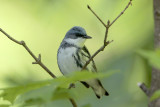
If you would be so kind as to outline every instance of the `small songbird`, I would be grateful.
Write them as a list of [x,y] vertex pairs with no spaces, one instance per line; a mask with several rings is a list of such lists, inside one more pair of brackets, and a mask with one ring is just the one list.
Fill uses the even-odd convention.
[[[90,39],[93,37],[88,36],[86,32],[82,27],[76,26],[72,28],[71,28],[66,34],[58,50],[57,59],[58,64],[59,68],[63,75],[66,75],[76,71],[81,71],[81,70],[86,62],[88,61],[91,56],[88,50],[84,44],[86,40],[86,39]],[[104,95],[108,96],[109,94],[104,88],[101,83],[99,79],[90,79],[92,80],[81,81],[82,84],[88,88],[91,87],[98,98],[102,97]],[[95,65],[95,63],[92,59],[92,61],[86,68],[86,70],[93,72],[97,72],[97,69]]]

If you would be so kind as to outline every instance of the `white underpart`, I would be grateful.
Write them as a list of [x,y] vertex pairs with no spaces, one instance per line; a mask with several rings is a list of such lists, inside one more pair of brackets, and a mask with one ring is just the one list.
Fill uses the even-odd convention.
[[74,39],[69,38],[65,39],[66,42],[77,46],[79,47],[83,47],[84,45],[84,41],[85,43],[86,39],[80,38]]
[[[80,71],[81,69],[79,66],[78,68],[75,60],[73,56],[74,54],[77,60],[77,56],[76,54],[77,48],[75,47],[68,47],[66,48],[60,48],[59,50],[58,59],[58,63],[62,73],[65,75],[75,71]],[[78,47],[83,47],[84,45],[84,43],[86,39],[80,38],[74,39],[68,38],[64,40],[66,42],[70,44],[72,44]],[[87,61],[82,62],[84,63]]]
[[63,49],[65,48],[63,48],[59,49],[58,59],[58,63],[61,70],[61,71],[64,75],[69,74],[72,72],[76,71],[80,71],[81,69],[77,67],[76,63],[72,55],[76,53],[76,48],[74,47],[70,47],[68,48]]
[[[58,58],[58,63],[62,73],[65,75],[66,74],[68,74],[75,71],[80,71],[81,69],[79,66],[78,68],[75,60],[73,56],[73,54],[76,58],[77,59],[78,59],[76,54],[77,48],[75,47],[69,47],[67,48],[61,48],[59,49]],[[87,60],[88,62],[89,58],[85,57],[80,54],[79,55],[81,59],[81,63],[83,66],[86,62]],[[87,67],[89,71],[92,71],[90,72],[94,71],[93,66],[92,68],[92,63],[90,63]],[[86,55],[87,57],[87,54]]]

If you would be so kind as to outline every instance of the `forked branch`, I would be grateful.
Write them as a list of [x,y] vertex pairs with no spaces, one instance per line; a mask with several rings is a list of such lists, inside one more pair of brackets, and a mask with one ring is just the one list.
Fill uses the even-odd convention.
[[41,56],[39,53],[39,57],[36,57],[33,53],[28,47],[24,41],[19,41],[15,39],[8,34],[2,29],[0,29],[1,32],[5,35],[11,40],[16,43],[23,46],[32,57],[34,58],[35,62],[32,64],[39,64],[48,74],[54,78],[56,78],[56,76],[41,62]]
[[116,22],[123,13],[124,15],[124,13],[131,4],[132,6],[132,0],[129,1],[129,2],[122,12],[110,23],[109,19],[106,25],[102,20],[92,9],[89,5],[87,6],[88,8],[96,17],[102,24],[106,29],[106,32],[105,33],[103,46],[100,47],[91,57],[86,63],[83,67],[82,70],[84,70],[87,66],[93,59],[95,56],[105,49],[105,47],[111,43],[112,41],[113,43],[113,40],[109,41],[107,40],[109,28],[115,23],[113,22]]
[[[131,3],[132,0],[130,0],[130,1],[123,11],[114,19],[116,20],[114,20],[110,23],[109,19],[106,25],[99,17],[90,7],[89,5],[88,8],[97,18],[104,26],[106,29],[104,40],[104,42],[103,46],[100,47],[91,57],[86,63],[82,69],[82,70],[86,68],[87,66],[99,52],[103,51],[107,45],[109,45],[112,41],[113,43],[113,40],[109,41],[107,40],[108,32],[109,29],[114,22],[124,13]],[[32,57],[34,58],[35,62],[32,62],[32,64],[37,64],[41,66],[48,74],[54,78],[56,78],[56,76],[42,63],[41,59],[41,55],[40,53],[38,57],[35,57],[37,56],[33,54],[33,53],[28,47],[24,41],[19,41],[15,39],[5,32],[4,30],[0,29],[0,31],[12,41],[18,44],[23,46]],[[73,100],[75,99],[69,99],[72,104],[73,107],[77,107],[77,105],[75,101]]]
[[[28,47],[24,41],[19,41],[15,39],[8,34],[3,30],[0,28],[0,31],[12,41],[18,44],[23,46],[32,57],[34,58],[35,62],[32,62],[32,64],[37,64],[41,66],[52,78],[56,78],[56,76],[42,63],[41,59],[41,55],[40,53],[38,57],[36,57],[33,53]],[[73,107],[77,107],[77,105],[75,101],[73,100],[75,99],[70,98],[69,100],[73,106]]]

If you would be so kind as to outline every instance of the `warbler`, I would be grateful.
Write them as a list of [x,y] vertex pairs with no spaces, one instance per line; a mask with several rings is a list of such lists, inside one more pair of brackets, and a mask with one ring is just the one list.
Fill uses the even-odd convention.
[[[74,26],[76,27],[71,28],[66,34],[63,40],[60,45],[59,50],[58,48],[57,59],[58,65],[60,70],[63,75],[66,75],[72,73],[72,72],[81,71],[86,62],[90,59],[91,56],[88,50],[84,44],[86,40],[86,39],[90,39],[93,37],[88,36],[84,28],[78,26]],[[104,88],[101,83],[99,79],[95,78],[97,79],[92,79],[84,81],[81,81],[82,84],[88,88],[91,87],[98,98],[100,98],[104,95],[108,96],[109,94]],[[87,71],[96,72],[97,72],[97,69],[94,60],[92,60],[92,61],[86,68]]]

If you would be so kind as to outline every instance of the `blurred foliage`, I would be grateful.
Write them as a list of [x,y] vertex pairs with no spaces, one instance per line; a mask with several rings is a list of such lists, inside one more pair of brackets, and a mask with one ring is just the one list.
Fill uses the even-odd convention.
[[[140,50],[136,51],[143,57],[146,58],[150,66],[154,67],[158,69],[160,69],[160,49],[156,49],[155,51],[147,50]],[[160,90],[158,90],[154,92],[150,99],[152,101],[158,99],[156,98],[160,98]]]
[[[106,23],[109,18],[111,22],[124,8],[128,2],[128,0],[78,0],[80,1],[72,0],[0,0],[0,28],[4,29],[5,31],[18,40],[24,40],[34,53],[37,54],[41,53],[43,62],[52,72],[58,76],[62,75],[60,74],[57,64],[57,50],[66,32],[75,25],[84,27],[89,35],[90,35],[94,38],[86,42],[86,45],[91,53],[94,53],[103,43],[105,29],[101,23],[96,18],[86,7],[88,3],[92,8]],[[75,94],[77,105],[87,107],[98,107],[96,106],[105,107],[147,107],[147,99],[144,93],[136,86],[137,82],[144,82],[150,85],[151,68],[149,64],[153,64],[146,58],[151,58],[152,51],[143,51],[143,55],[137,54],[137,50],[153,50],[153,5],[152,0],[133,0],[132,6],[128,8],[126,12],[120,18],[111,28],[109,31],[109,40],[114,40],[114,42],[107,47],[104,52],[101,53],[94,59],[98,68],[99,72],[107,72],[111,70],[118,70],[120,72],[106,78],[101,79],[104,86],[110,93],[110,97],[103,97],[102,99],[98,100],[91,89],[87,89],[79,83],[76,84],[76,88],[71,90]],[[25,50],[20,46],[12,42],[2,34],[0,34],[0,74],[0,88],[15,86],[15,87],[22,86],[25,84],[30,84],[37,81],[46,81],[51,78],[42,68],[37,65],[32,65],[33,60]],[[35,98],[33,93],[47,90],[47,88],[41,86],[41,88],[33,90],[21,96],[29,102],[40,100],[36,98],[42,96],[35,96]],[[44,107],[62,106],[71,107],[69,100],[57,100],[52,102],[48,102]],[[48,90],[51,92],[57,91],[57,93],[65,93],[66,90],[51,90],[48,85]],[[9,104],[4,99],[0,99],[0,106]],[[33,95],[33,96],[27,97],[27,95]],[[48,94],[44,95],[47,97]],[[20,105],[15,105],[19,107]]]
[[138,53],[144,57],[144,58],[148,59],[150,65],[158,69],[160,69],[160,50],[157,49],[156,51],[152,51],[146,50],[147,51],[143,50],[138,51]]
[[154,92],[150,99],[152,101],[157,99],[160,98],[160,90],[158,90]]
[[[67,89],[69,85],[69,84],[74,83],[78,81],[82,81],[95,78],[99,78],[106,77],[111,75],[116,72],[100,73],[93,73],[85,71],[81,71],[83,72],[76,72],[71,75],[69,75],[66,77],[60,77],[52,80],[48,80],[37,82],[21,85],[14,87],[2,89],[0,89],[1,92],[0,97],[2,97],[4,101],[5,100],[9,101],[11,104],[20,106],[26,106],[39,105],[43,105],[47,103],[55,100],[62,99],[74,98],[74,94],[71,89]],[[77,94],[79,93],[76,90]]]

